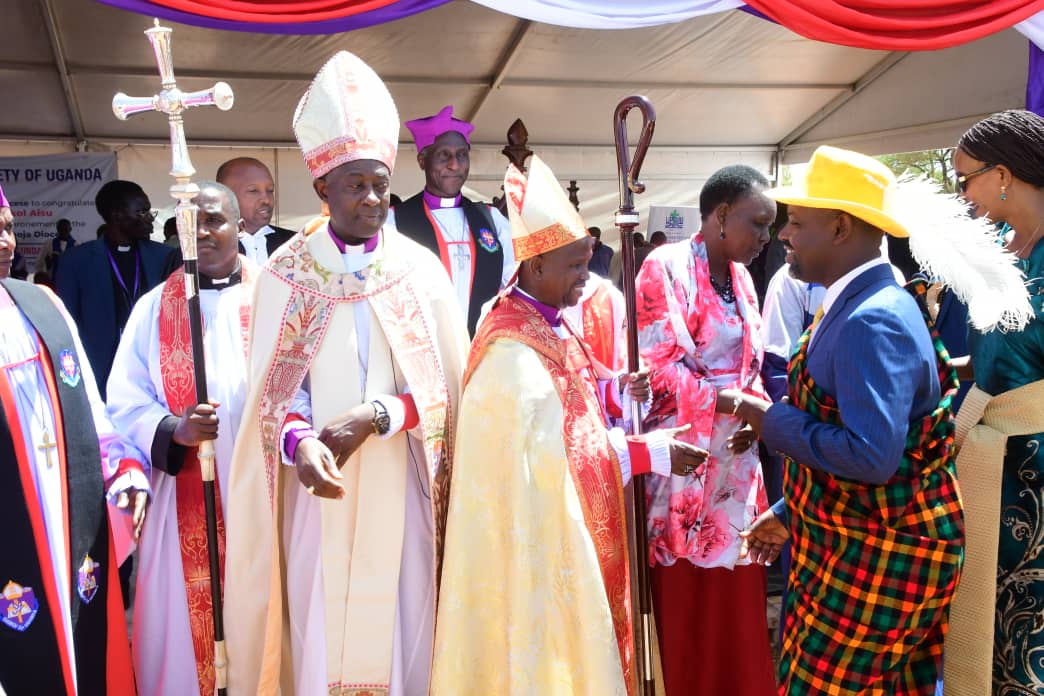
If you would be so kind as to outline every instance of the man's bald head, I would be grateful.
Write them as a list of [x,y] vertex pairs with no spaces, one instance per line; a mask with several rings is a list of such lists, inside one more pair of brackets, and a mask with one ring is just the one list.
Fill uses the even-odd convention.
[[259,160],[251,157],[239,157],[227,161],[220,166],[217,172],[217,181],[233,191],[238,202],[245,225],[245,231],[252,234],[270,223],[273,215],[274,195],[274,183],[271,173],[265,164]]

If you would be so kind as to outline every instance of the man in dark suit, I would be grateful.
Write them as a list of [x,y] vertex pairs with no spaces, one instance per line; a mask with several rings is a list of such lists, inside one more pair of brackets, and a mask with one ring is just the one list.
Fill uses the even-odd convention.
[[238,157],[227,161],[220,166],[216,175],[217,181],[235,192],[245,226],[244,230],[240,235],[239,251],[262,267],[267,260],[279,247],[293,236],[294,231],[271,225],[275,193],[274,180],[267,166],[256,158]]
[[592,226],[587,228],[589,233],[595,240],[592,256],[588,266],[589,271],[605,278],[609,278],[610,266],[614,253],[613,249],[601,242],[601,229],[596,226]]
[[826,286],[822,307],[790,359],[789,403],[771,404],[734,392],[733,411],[753,426],[768,448],[788,457],[783,499],[744,532],[744,551],[756,562],[771,562],[788,537],[793,548],[779,672],[782,690],[791,694],[834,689],[931,696],[941,675],[943,640],[963,560],[964,524],[952,449],[953,426],[951,402],[958,386],[945,350],[933,342],[925,317],[914,298],[897,284],[888,262],[879,254],[883,234],[910,236],[903,212],[895,209],[897,181],[887,167],[871,157],[824,146],[815,152],[804,181],[765,194],[788,205],[789,223],[780,233],[794,277]]
[[163,280],[171,248],[149,240],[154,217],[149,199],[139,185],[129,181],[115,180],[107,183],[99,190],[95,202],[98,212],[105,222],[103,236],[96,240],[77,245],[64,253],[60,269],[55,278],[57,292],[76,323],[103,399],[113,358],[124,326],[137,299]]

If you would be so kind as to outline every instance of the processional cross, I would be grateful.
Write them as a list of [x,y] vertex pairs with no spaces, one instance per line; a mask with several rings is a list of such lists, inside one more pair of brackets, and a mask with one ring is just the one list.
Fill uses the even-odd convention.
[[161,78],[161,92],[151,97],[130,97],[121,92],[113,97],[113,111],[120,121],[138,113],[156,111],[168,115],[172,153],[172,168],[169,174],[177,181],[170,189],[171,195],[179,201],[175,209],[179,238],[183,248],[190,245],[192,252],[191,257],[195,260],[196,207],[190,203],[200,190],[190,180],[195,171],[190,160],[184,129],[182,114],[186,108],[201,106],[216,106],[221,110],[226,111],[232,108],[234,99],[232,91],[227,83],[219,82],[209,89],[187,93],[181,91],[177,86],[174,74],[171,41],[172,29],[159,25],[159,19],[154,19],[154,26],[144,32],[151,43]]
[[[130,97],[122,93],[115,95],[112,106],[116,117],[123,120],[137,113],[156,111],[168,115],[172,156],[170,175],[176,180],[169,193],[178,201],[175,210],[179,240],[183,256],[183,264],[197,403],[207,403],[207,384],[203,348],[203,330],[200,310],[197,259],[197,206],[191,202],[199,194],[199,187],[190,180],[195,171],[190,160],[182,115],[187,108],[213,105],[224,111],[231,109],[234,101],[231,88],[225,82],[219,82],[209,89],[186,93],[178,88],[174,75],[171,42],[172,29],[160,26],[157,18],[153,27],[144,32],[150,42],[161,78],[161,92],[151,97]],[[199,444],[197,453],[203,485],[210,571],[211,605],[214,628],[214,657],[215,685],[219,695],[225,695],[227,683],[227,666],[221,605],[220,570],[218,554],[215,478],[216,469],[213,440],[205,440]]]

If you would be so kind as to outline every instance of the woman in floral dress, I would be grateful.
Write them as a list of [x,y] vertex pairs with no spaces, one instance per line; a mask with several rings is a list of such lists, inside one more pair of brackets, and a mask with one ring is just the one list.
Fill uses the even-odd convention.
[[648,482],[648,533],[653,597],[667,696],[726,694],[733,696],[767,696],[775,692],[765,611],[766,579],[764,568],[739,560],[740,532],[768,506],[753,431],[733,415],[733,398],[717,396],[722,389],[739,389],[766,399],[759,375],[763,355],[760,333],[761,324],[753,282],[745,268],[769,241],[769,227],[775,218],[776,204],[761,193],[769,184],[761,172],[738,164],[713,173],[701,192],[702,229],[690,239],[656,248],[646,259],[637,278],[639,348],[650,373],[655,400],[646,427],[691,426],[681,438],[711,452],[704,475],[677,476]]

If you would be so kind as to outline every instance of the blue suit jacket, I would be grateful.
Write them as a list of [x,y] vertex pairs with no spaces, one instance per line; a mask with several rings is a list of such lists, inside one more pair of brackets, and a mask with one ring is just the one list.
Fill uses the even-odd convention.
[[[96,377],[101,395],[105,398],[107,381],[122,329],[116,325],[115,300],[110,264],[103,239],[77,245],[67,250],[61,257],[61,267],[55,278],[56,291],[74,319],[88,359]],[[143,269],[142,294],[162,281],[168,255],[174,250],[170,247],[151,241],[139,242]]]
[[[960,301],[952,291],[946,291],[943,296],[935,322],[936,328],[942,341],[952,358],[968,355],[969,351],[968,344],[968,307]],[[972,381],[961,381],[959,391],[953,403],[953,409],[955,413],[960,407],[966,394],[973,383]]]
[[890,266],[882,263],[860,274],[847,286],[818,327],[808,351],[808,368],[814,381],[837,401],[843,426],[830,425],[792,405],[782,403],[771,405],[764,418],[762,439],[770,449],[780,451],[804,465],[851,480],[877,485],[885,483],[898,469],[910,424],[935,409],[941,397],[935,352],[925,321],[914,299],[896,283]]

